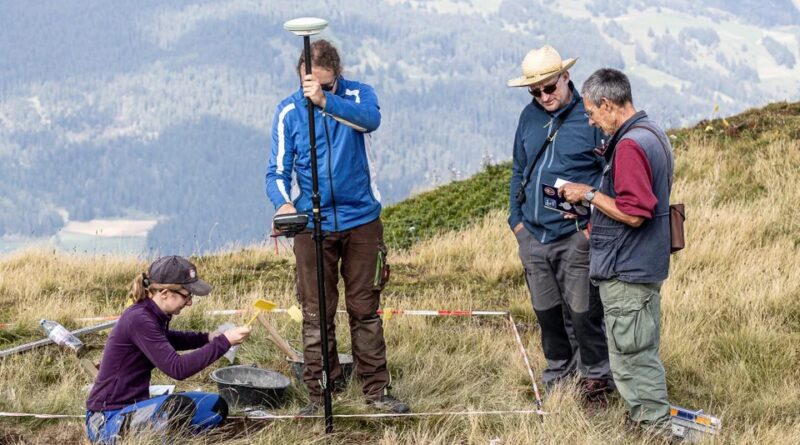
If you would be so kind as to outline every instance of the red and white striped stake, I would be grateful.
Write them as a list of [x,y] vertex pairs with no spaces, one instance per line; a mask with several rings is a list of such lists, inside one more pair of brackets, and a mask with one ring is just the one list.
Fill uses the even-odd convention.
[[392,309],[380,309],[376,312],[380,315],[388,314],[395,315],[405,315],[428,316],[462,316],[466,317],[477,316],[504,316],[509,313],[505,311],[481,311],[459,310],[414,310]]
[[[507,316],[508,312],[504,311],[466,310],[415,310],[393,309],[380,309],[376,312],[380,315],[388,314],[402,316],[461,316],[465,317],[480,316]],[[208,315],[217,316],[226,316],[244,314],[247,310],[237,309],[226,309],[224,310],[214,310],[206,312]],[[116,320],[120,316],[102,316],[100,317],[87,317],[74,319],[78,322],[92,322]],[[283,308],[277,308],[270,311],[274,313],[287,313],[289,309]],[[347,310],[337,310],[337,313],[345,314]]]
[[[515,335],[515,338],[517,343],[530,378],[536,400],[537,410],[541,413],[543,413],[541,397],[537,386],[535,377],[526,351],[511,313],[509,311],[508,316],[509,322]],[[543,423],[543,416],[540,416],[540,419]]]

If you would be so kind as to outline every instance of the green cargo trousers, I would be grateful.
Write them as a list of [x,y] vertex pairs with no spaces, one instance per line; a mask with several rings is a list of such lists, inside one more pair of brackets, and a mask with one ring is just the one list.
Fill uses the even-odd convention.
[[660,332],[660,294],[661,282],[644,284],[623,282],[616,279],[598,281],[604,312],[611,370],[619,393],[627,403],[631,420],[646,428],[668,429],[670,425],[670,406],[668,401],[664,367],[659,356]]

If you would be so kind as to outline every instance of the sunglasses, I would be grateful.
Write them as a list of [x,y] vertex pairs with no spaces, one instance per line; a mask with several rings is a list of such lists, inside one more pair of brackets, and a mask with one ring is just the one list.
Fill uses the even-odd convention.
[[531,95],[537,98],[541,97],[542,93],[549,94],[547,95],[553,94],[556,90],[559,83],[561,79],[560,75],[553,84],[547,85],[540,88],[536,88],[528,87],[528,90]]
[[183,299],[188,301],[189,300],[193,298],[193,294],[189,292],[188,291],[184,293],[183,291],[171,291],[178,294],[183,298]]
[[335,80],[328,84],[320,84],[321,89],[325,91],[332,91],[334,88],[336,84],[336,80]]

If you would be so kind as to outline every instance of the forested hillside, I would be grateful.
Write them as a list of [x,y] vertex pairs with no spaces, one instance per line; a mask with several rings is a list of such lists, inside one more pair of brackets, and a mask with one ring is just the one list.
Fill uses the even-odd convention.
[[272,211],[263,193],[263,176],[270,145],[269,131],[276,103],[297,86],[293,70],[302,42],[281,28],[284,20],[303,15],[325,16],[331,25],[323,35],[342,49],[346,75],[374,84],[382,105],[383,121],[374,138],[380,189],[387,204],[475,172],[484,165],[508,159],[518,114],[530,97],[524,90],[506,88],[505,80],[518,75],[521,59],[529,49],[549,42],[565,56],[581,58],[571,73],[578,84],[598,66],[622,67],[632,75],[636,102],[668,128],[713,116],[717,103],[726,114],[769,101],[797,97],[800,86],[798,10],[790,0],[773,0],[754,9],[749,1],[651,2],[488,0],[385,1],[337,0],[291,3],[268,0],[178,0],[123,2],[108,0],[33,1],[0,3],[0,236],[37,237],[52,235],[69,220],[101,218],[154,218],[160,221],[147,240],[151,250],[187,253],[215,249],[234,243],[248,243],[264,238]]

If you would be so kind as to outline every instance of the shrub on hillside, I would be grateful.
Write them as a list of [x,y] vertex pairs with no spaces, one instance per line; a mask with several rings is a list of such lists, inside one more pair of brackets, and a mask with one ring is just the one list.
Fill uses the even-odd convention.
[[455,230],[474,224],[493,209],[507,209],[509,196],[508,188],[511,175],[511,164],[507,162],[499,165],[489,165],[482,171],[467,180],[454,182],[428,192],[423,193],[385,209],[382,216],[384,225],[384,239],[392,248],[407,248],[416,242],[431,238],[444,231]]

